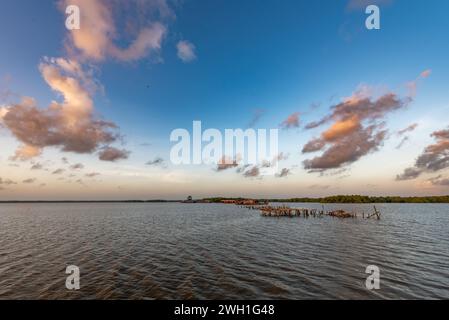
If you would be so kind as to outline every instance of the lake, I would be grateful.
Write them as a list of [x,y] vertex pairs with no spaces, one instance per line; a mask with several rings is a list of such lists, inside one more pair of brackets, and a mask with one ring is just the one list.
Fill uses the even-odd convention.
[[[342,219],[329,217],[313,218],[281,218],[261,217],[259,213],[232,205],[213,204],[145,203],[72,203],[68,204],[0,204],[0,299],[400,299],[449,299],[449,204],[375,204],[382,213],[382,220]],[[81,272],[81,290],[69,291],[65,286],[67,265],[77,265]],[[368,265],[377,265],[380,270],[380,289],[369,291],[365,286],[366,275],[365,270]],[[372,205],[327,205],[326,210],[341,209],[372,212]],[[293,207],[321,208],[321,204],[288,204]]]

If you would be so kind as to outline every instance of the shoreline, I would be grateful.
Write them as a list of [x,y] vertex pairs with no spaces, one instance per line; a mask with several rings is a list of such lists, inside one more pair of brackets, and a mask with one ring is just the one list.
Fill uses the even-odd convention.
[[223,203],[223,201],[238,201],[247,200],[264,201],[274,203],[308,203],[331,204],[379,204],[383,203],[387,204],[394,203],[426,204],[424,203],[437,204],[449,204],[449,196],[429,196],[419,197],[375,196],[347,195],[336,195],[338,196],[333,196],[317,198],[306,197],[296,198],[277,198],[273,199],[265,198],[247,198],[215,197],[192,200],[188,201],[184,200],[164,200],[160,199],[148,200],[1,200],[0,204],[54,203],[56,204],[73,203],[173,203],[190,204],[195,203],[212,204]]

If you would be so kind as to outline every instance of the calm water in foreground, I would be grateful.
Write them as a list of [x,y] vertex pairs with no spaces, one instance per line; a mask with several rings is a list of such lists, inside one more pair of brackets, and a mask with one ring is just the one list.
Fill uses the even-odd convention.
[[[250,211],[231,205],[199,204],[174,204],[0,204],[0,299],[94,299],[329,299],[386,299],[449,298],[449,205],[434,205],[398,204],[376,205],[383,212],[382,221],[355,219],[340,220],[328,217],[318,218],[262,218],[257,211]],[[65,267],[72,264],[81,267],[81,290],[72,293],[65,289]],[[365,287],[365,267],[371,264],[377,265],[381,271],[381,290],[369,292]],[[327,205],[327,209],[340,208],[371,211],[372,206],[358,205]],[[298,207],[321,208],[319,204],[293,204]]]

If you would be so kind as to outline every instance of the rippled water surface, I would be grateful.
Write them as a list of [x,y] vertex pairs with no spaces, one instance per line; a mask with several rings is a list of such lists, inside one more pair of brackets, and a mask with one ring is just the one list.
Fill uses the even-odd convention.
[[[199,204],[0,204],[0,299],[93,299],[357,299],[390,299],[449,298],[449,205],[394,204],[376,205],[383,214],[380,221],[375,220],[323,218],[264,218],[256,211],[251,211],[231,205]],[[67,265],[78,265],[81,271],[81,290],[72,293],[65,289],[65,270]],[[376,291],[365,290],[365,267],[372,264],[377,265],[381,272],[381,289]],[[341,208],[368,212],[373,210],[371,205],[327,205],[327,210]],[[322,208],[317,204],[294,204],[299,207]]]

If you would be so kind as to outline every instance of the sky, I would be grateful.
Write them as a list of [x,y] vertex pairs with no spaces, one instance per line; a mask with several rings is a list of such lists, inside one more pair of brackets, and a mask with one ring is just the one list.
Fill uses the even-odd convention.
[[[67,0],[49,1],[14,0],[2,1],[0,15],[0,200],[72,200],[183,199],[190,195],[196,198],[214,196],[277,197],[314,197],[341,194],[391,195],[449,195],[449,59],[447,1],[365,0],[278,1],[260,0]],[[263,164],[247,165],[235,157],[230,164],[174,164],[169,154],[175,143],[169,139],[172,131],[181,127],[192,133],[193,121],[201,121],[203,129],[279,129],[279,154],[267,163],[278,171],[272,175],[261,175]],[[367,30],[365,8],[372,3],[380,8],[380,30]],[[66,29],[66,7],[75,4],[80,10],[80,30]]]

